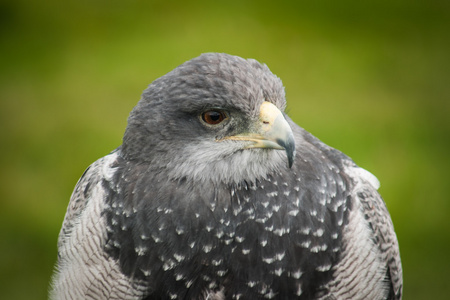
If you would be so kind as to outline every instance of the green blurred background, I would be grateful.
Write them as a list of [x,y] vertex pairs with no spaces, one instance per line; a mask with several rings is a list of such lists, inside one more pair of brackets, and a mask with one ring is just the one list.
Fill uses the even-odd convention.
[[71,192],[77,180],[87,166],[119,145],[125,128],[128,114],[150,82],[187,60],[205,52],[225,52],[265,62],[283,81],[287,91],[289,115],[300,125],[328,144],[343,151],[378,177],[382,184],[380,190],[392,215],[400,244],[404,270],[404,299],[450,299],[449,269],[450,265],[449,177],[450,115],[450,1],[444,1],[237,1],[123,1],[113,0],[47,1],[1,0],[0,5],[0,123],[1,127],[0,234],[0,299],[45,299],[56,255],[56,240]]

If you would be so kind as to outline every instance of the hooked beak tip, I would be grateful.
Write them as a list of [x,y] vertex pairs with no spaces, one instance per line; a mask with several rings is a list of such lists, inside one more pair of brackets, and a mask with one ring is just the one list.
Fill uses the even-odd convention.
[[294,138],[292,134],[288,134],[290,135],[285,139],[277,139],[277,143],[284,148],[285,151],[287,156],[288,162],[288,167],[291,168],[293,164],[295,155],[295,142]]
[[291,127],[283,114],[273,103],[265,102],[261,105],[260,112],[260,116],[256,131],[239,135],[226,137],[225,139],[253,142],[250,144],[246,145],[244,149],[261,148],[284,150],[287,156],[288,166],[290,169],[293,165],[295,154],[295,139]]

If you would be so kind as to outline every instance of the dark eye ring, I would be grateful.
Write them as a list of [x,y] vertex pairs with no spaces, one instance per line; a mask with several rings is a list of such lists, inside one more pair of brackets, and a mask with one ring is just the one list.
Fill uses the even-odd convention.
[[206,111],[201,114],[201,118],[206,124],[211,125],[217,125],[219,124],[228,118],[227,114],[225,112],[218,110],[210,110]]

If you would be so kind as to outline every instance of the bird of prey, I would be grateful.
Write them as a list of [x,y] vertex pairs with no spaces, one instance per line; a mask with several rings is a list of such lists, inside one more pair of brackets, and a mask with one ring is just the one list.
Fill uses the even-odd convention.
[[254,60],[224,54],[208,53],[186,62],[150,84],[130,114],[122,145],[108,155],[96,161],[86,170],[77,184],[71,198],[58,240],[58,261],[52,284],[51,298],[56,299],[348,299],[402,299],[402,270],[397,240],[391,219],[384,202],[377,191],[379,182],[371,173],[360,168],[346,155],[326,145],[293,122],[284,111],[286,106],[285,93],[281,80],[271,72],[267,66]]

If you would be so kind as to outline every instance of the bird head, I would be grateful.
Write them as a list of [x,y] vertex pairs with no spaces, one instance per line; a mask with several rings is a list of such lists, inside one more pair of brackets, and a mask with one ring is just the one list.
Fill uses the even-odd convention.
[[140,163],[148,163],[157,171],[165,172],[172,179],[188,179],[200,181],[227,182],[253,181],[259,178],[264,178],[269,174],[292,166],[295,150],[294,135],[284,112],[286,104],[284,90],[281,80],[270,71],[267,66],[251,59],[247,60],[226,54],[207,53],[185,63],[151,83],[130,115],[121,150],[122,154],[126,159]]

